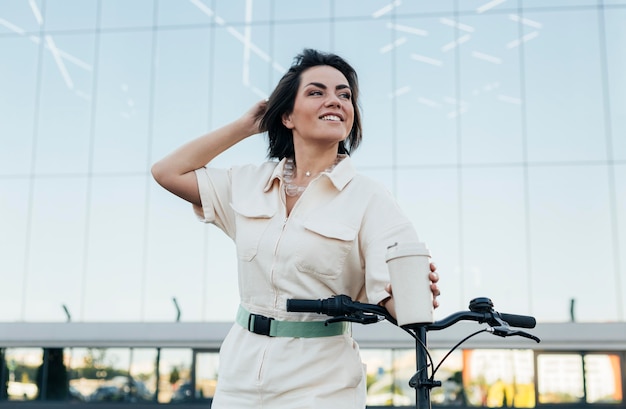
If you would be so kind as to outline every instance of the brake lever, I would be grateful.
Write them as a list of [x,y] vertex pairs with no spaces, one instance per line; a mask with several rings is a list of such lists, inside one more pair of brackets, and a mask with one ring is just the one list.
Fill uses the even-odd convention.
[[498,336],[502,337],[515,336],[515,335],[530,339],[536,341],[537,343],[541,342],[539,338],[529,333],[523,331],[517,330],[513,330],[509,327],[501,325],[487,328],[486,330],[491,333]]
[[365,325],[379,322],[382,319],[377,315],[368,315],[361,313],[357,313],[350,315],[333,317],[325,321],[328,324],[332,323],[345,321],[357,323]]
[[523,331],[517,330],[515,331],[513,331],[512,335],[516,335],[536,341],[538,343],[540,343],[540,338],[537,337],[529,333]]

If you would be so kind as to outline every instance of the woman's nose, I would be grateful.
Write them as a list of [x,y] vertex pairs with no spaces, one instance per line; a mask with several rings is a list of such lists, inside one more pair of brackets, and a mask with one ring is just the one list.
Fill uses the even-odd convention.
[[339,98],[339,97],[333,94],[329,94],[329,95],[326,101],[326,106],[334,106],[339,107],[341,106],[341,102]]

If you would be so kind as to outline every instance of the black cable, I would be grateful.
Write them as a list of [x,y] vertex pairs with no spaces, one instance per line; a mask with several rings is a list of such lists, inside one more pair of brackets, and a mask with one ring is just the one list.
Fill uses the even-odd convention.
[[[428,360],[429,364],[427,364],[426,368],[418,368],[418,373],[422,370],[426,370],[429,366],[434,368],[434,361],[427,347],[423,342],[422,340],[417,337],[415,333],[406,328],[400,327],[401,328],[406,332],[412,336],[420,345],[425,353],[427,357],[427,362]],[[433,374],[434,376],[434,371]]]
[[449,350],[439,363],[434,369],[431,375],[431,380],[435,380],[434,379],[435,374],[439,368],[448,356],[463,343],[472,337],[477,335],[483,332],[486,332],[487,330],[488,329],[484,328],[471,334],[466,337],[457,343],[453,348]]

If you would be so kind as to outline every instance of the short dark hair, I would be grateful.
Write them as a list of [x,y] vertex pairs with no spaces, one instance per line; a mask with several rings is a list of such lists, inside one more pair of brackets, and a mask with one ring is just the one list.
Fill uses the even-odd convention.
[[352,128],[346,140],[339,142],[338,154],[349,154],[357,148],[362,138],[362,130],[358,98],[359,93],[357,73],[353,67],[342,58],[334,54],[321,52],[313,49],[305,49],[297,55],[288,71],[280,80],[268,100],[267,109],[261,120],[260,128],[268,132],[269,143],[268,152],[268,158],[275,158],[294,157],[294,149],[292,131],[283,125],[283,115],[292,113],[302,74],[306,70],[313,67],[325,65],[335,68],[345,76],[351,89],[352,96],[351,100],[354,110],[354,119]]

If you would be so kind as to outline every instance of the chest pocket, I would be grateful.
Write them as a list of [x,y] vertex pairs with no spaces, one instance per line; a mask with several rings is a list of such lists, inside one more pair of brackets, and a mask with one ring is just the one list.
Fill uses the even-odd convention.
[[357,233],[357,229],[337,222],[325,219],[323,220],[308,220],[303,223],[304,230],[301,243],[299,243],[296,258],[296,266],[299,271],[328,278],[333,278],[339,276],[343,269],[346,259],[354,244]]
[[238,258],[243,261],[251,261],[256,257],[260,241],[266,229],[267,229],[276,210],[270,209],[248,208],[244,206],[231,205],[236,214],[236,232],[235,241]]

